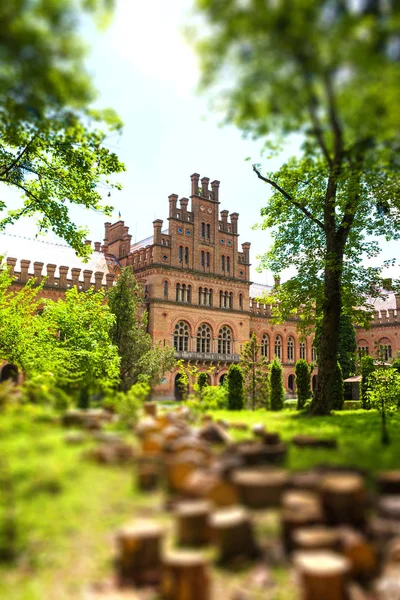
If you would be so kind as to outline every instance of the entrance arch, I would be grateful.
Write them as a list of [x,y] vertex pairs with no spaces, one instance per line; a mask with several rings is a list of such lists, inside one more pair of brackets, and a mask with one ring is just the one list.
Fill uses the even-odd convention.
[[295,376],[292,374],[290,374],[288,378],[288,389],[290,392],[294,392],[295,390]]
[[228,373],[225,373],[221,375],[219,379],[219,385],[223,385],[225,381],[227,374]]
[[2,368],[0,376],[0,382],[1,382],[9,380],[14,381],[12,382],[17,383],[18,375],[18,367],[12,364],[7,364]]
[[[179,372],[175,377],[174,382],[174,394],[175,400],[180,401],[184,400],[183,399],[184,394],[185,390],[184,387],[185,387],[182,380],[182,376]],[[187,388],[186,393],[188,390]]]

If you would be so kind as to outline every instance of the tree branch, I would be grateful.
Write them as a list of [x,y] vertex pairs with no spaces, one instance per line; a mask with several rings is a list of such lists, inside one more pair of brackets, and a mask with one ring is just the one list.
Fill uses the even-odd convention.
[[7,177],[8,175],[18,163],[24,155],[28,150],[28,149],[36,138],[38,134],[35,134],[24,148],[17,156],[13,162],[1,173],[0,172],[0,177]]
[[278,184],[272,180],[261,175],[260,171],[253,164],[253,170],[257,175],[258,178],[270,185],[278,191],[292,204],[300,210],[311,220],[316,224],[324,231],[325,231],[324,225],[318,218],[314,217],[310,211],[299,203],[287,192]]

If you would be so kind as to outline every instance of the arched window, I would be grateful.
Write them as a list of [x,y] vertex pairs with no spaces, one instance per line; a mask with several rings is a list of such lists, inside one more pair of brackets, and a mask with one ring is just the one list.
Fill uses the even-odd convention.
[[178,248],[178,258],[179,262],[182,262],[183,260],[183,246],[180,245]]
[[300,359],[302,359],[306,360],[306,343],[307,342],[303,341],[301,342],[300,343]]
[[176,286],[176,300],[177,302],[181,301],[181,287],[179,283],[177,283]]
[[188,303],[192,303],[191,302],[192,286],[188,284],[187,289],[186,302]]
[[358,343],[358,353],[361,360],[362,356],[369,355],[369,351],[368,342],[365,340],[359,340]]
[[186,284],[182,284],[181,289],[181,299],[180,297],[181,302],[185,302],[186,298]]
[[210,252],[206,252],[206,266],[209,267],[210,267]]
[[294,391],[295,387],[295,376],[292,374],[290,374],[288,378],[288,389],[292,392]]
[[209,306],[212,306],[213,304],[213,291],[211,288],[209,291]]
[[269,336],[266,334],[264,334],[262,338],[261,345],[261,353],[265,358],[269,359]]
[[289,337],[288,339],[287,346],[287,358],[288,362],[293,362],[294,360],[294,339],[293,337]]
[[188,264],[189,262],[189,248],[187,247],[185,247],[185,264]]
[[205,224],[203,221],[201,224],[201,237],[204,238],[205,238]]
[[379,357],[381,360],[388,361],[392,356],[392,348],[390,340],[387,338],[381,338],[378,345],[379,351]]
[[209,353],[211,350],[211,330],[210,326],[204,323],[204,324],[200,325],[197,332],[197,352],[202,353]]
[[229,297],[229,308],[233,309],[233,294],[234,293],[230,292]]
[[282,339],[280,335],[277,335],[275,339],[275,356],[281,360],[282,358]]
[[180,321],[175,325],[174,336],[174,347],[176,351],[180,352],[184,351],[188,351],[189,343],[189,326],[185,321]]
[[206,227],[206,238],[209,239],[210,239],[210,224],[207,224]]
[[230,269],[230,258],[228,255],[226,258],[226,269],[229,273]]
[[243,309],[243,294],[239,294],[239,306],[242,311]]
[[169,282],[165,281],[163,283],[163,290],[164,298],[168,298],[168,283]]
[[222,290],[220,292],[220,307],[221,309],[224,305],[224,294]]
[[317,361],[317,352],[315,347],[313,345],[312,350],[312,361],[316,363]]
[[203,297],[203,303],[204,305],[208,305],[208,288],[204,288]]
[[198,297],[198,304],[200,305],[202,304],[203,296],[203,288],[201,287],[199,288]]
[[205,252],[203,251],[201,251],[201,266],[204,267],[205,265]]
[[219,330],[218,343],[218,352],[222,354],[231,354],[232,350],[232,334],[231,330],[228,326],[224,326]]
[[229,308],[229,294],[226,290],[224,297],[224,306],[225,308]]
[[225,257],[223,254],[221,257],[221,267],[222,271],[225,271]]

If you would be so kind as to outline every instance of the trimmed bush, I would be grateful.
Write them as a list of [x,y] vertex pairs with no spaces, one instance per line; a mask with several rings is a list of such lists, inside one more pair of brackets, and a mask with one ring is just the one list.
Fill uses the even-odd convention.
[[342,373],[342,369],[339,362],[337,362],[337,366],[336,368],[334,381],[332,389],[332,410],[342,410],[344,405],[344,386]]
[[371,356],[363,356],[361,359],[361,377],[362,375],[360,390],[360,397],[363,409],[370,409],[370,404],[369,393],[371,389],[371,385],[370,376],[375,370],[374,361]]
[[282,409],[284,404],[284,394],[285,396],[284,388],[282,366],[278,358],[276,356],[270,366],[270,403],[271,409],[276,411]]
[[310,368],[307,362],[303,359],[299,359],[295,366],[296,381],[297,393],[297,409],[299,410],[303,409],[305,404],[307,400],[311,398],[311,383],[310,385],[311,373]]
[[200,394],[201,395],[205,387],[209,385],[208,382],[208,374],[204,372],[200,372],[198,375],[197,382]]
[[244,391],[244,380],[242,371],[239,365],[232,364],[229,369],[227,377],[228,383],[228,410],[242,410],[244,407],[245,398]]

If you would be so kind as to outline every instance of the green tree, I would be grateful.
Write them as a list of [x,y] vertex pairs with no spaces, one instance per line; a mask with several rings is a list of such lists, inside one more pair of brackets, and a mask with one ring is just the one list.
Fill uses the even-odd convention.
[[209,381],[208,374],[205,372],[200,372],[197,377],[197,383],[199,390],[200,395],[201,395],[204,389],[209,385]]
[[339,362],[337,362],[337,367],[336,367],[334,384],[332,390],[332,400],[331,405],[334,410],[342,410],[344,403],[344,385],[342,371],[341,366]]
[[229,368],[227,376],[228,396],[228,406],[229,410],[243,410],[245,401],[244,384],[244,380],[242,370],[239,365],[231,364]]
[[144,309],[142,289],[137,282],[131,267],[125,267],[121,272],[115,285],[108,292],[108,302],[111,312],[116,316],[112,331],[113,343],[117,346],[121,361],[120,366],[121,389],[126,391],[136,382],[146,380],[153,386],[159,383],[164,373],[175,366],[174,350],[170,347],[163,348],[159,345],[153,346],[151,337],[147,332],[147,314]]
[[387,417],[395,412],[400,404],[400,375],[395,369],[389,368],[383,368],[375,371],[370,374],[370,387],[367,393],[368,397],[368,402],[370,406],[377,409],[381,414],[381,440],[382,444],[387,445],[391,442],[387,428]]
[[[348,314],[342,313],[340,317],[338,351],[337,359],[342,369],[343,379],[346,379],[356,373],[356,353],[357,347],[355,330],[351,318]],[[320,352],[322,325],[321,319],[319,319],[316,324],[313,345],[316,349],[318,357]]]
[[268,407],[269,394],[268,367],[268,361],[261,354],[255,333],[253,332],[248,343],[244,343],[240,364],[244,378],[244,385],[246,396],[250,399],[252,411],[258,406]]
[[297,409],[299,410],[303,409],[305,404],[312,396],[311,391],[311,372],[310,367],[307,362],[303,359],[299,359],[296,363],[295,368],[296,379],[297,397]]
[[374,361],[371,356],[363,356],[361,359],[361,376],[360,393],[362,405],[364,409],[370,409],[369,398],[369,392],[371,388],[371,381],[370,376],[375,370]]
[[314,323],[316,314],[322,316],[322,331],[318,365],[318,383],[312,406],[313,414],[330,413],[338,350],[341,309],[362,323],[370,316],[360,309],[368,295],[378,295],[382,282],[379,268],[365,267],[363,260],[379,253],[378,235],[392,240],[399,237],[399,169],[398,132],[400,124],[400,53],[398,49],[400,6],[396,3],[367,2],[358,8],[340,0],[287,0],[283,1],[197,0],[197,8],[208,19],[209,27],[202,27],[197,42],[202,61],[203,85],[216,87],[219,103],[228,119],[248,135],[265,140],[269,154],[279,152],[285,135],[300,134],[301,147],[295,158],[290,158],[275,172],[264,173],[259,165],[253,165],[255,175],[272,189],[273,193],[263,213],[262,227],[274,230],[273,245],[260,264],[275,273],[293,266],[297,273],[275,290],[275,312],[283,320],[300,307],[300,324],[306,329]]
[[[21,207],[9,209],[0,222],[2,228],[23,216],[38,216],[40,229],[46,231],[50,228],[63,238],[82,256],[90,254],[90,248],[84,242],[87,232],[71,221],[69,210],[70,205],[78,205],[110,214],[111,208],[102,203],[102,192],[120,187],[110,176],[123,170],[124,166],[106,145],[107,135],[121,131],[121,122],[112,110],[96,110],[90,106],[95,96],[84,62],[86,51],[79,35],[80,23],[85,14],[91,14],[104,23],[110,12],[113,0],[31,0],[8,0],[0,6],[0,183],[19,192],[22,200]],[[0,200],[0,211],[7,208],[6,201]]]
[[398,357],[394,359],[391,366],[395,369],[400,373],[400,357]]
[[275,357],[270,366],[270,402],[271,410],[277,411],[283,408],[285,394],[284,390],[283,375],[282,365],[277,357]]

